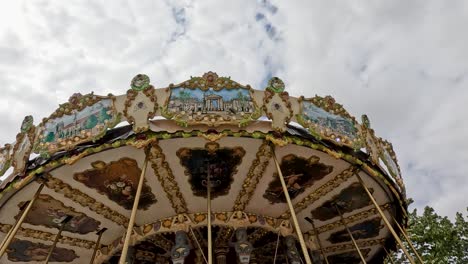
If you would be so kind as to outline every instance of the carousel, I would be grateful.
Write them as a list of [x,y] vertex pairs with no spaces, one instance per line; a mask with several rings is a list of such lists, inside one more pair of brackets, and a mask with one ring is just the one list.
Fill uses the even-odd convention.
[[0,175],[4,175],[0,187],[0,263],[178,263],[198,264],[271,263],[382,263],[390,251],[401,249],[411,263],[418,261],[405,232],[407,209],[404,185],[392,144],[376,136],[367,116],[363,115],[361,124],[330,96],[306,98],[289,96],[281,79],[273,76],[263,90],[257,90],[209,71],[202,76],[162,88],[155,88],[147,75],[140,74],[134,77],[128,91],[121,95],[74,94],[52,114],[35,125],[32,116],[25,117],[15,142],[0,147]]

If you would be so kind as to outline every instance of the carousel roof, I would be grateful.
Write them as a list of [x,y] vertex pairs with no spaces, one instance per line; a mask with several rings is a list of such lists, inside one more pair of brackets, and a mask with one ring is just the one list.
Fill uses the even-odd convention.
[[[35,126],[31,116],[26,117],[15,142],[0,148],[0,173],[9,175],[0,185],[0,240],[4,238],[40,185],[45,185],[0,263],[42,263],[64,216],[73,217],[66,225],[50,262],[88,263],[92,256],[98,230],[106,228],[94,263],[116,263],[121,250],[143,164],[148,159],[132,240],[135,263],[164,263],[170,259],[170,253],[175,243],[175,233],[183,225],[192,228],[189,236],[192,249],[185,263],[196,263],[197,241],[206,249],[207,205],[206,176],[211,175],[211,202],[214,250],[225,248],[227,255],[235,259],[235,229],[242,226],[247,228],[248,241],[253,245],[252,259],[260,263],[271,263],[281,225],[291,217],[273,157],[278,158],[300,227],[310,249],[315,251],[313,239],[316,234],[330,263],[360,263],[359,258],[334,206],[339,206],[344,219],[368,262],[379,262],[385,254],[384,248],[394,248],[394,240],[356,176],[360,176],[388,218],[406,224],[405,190],[400,171],[391,143],[376,136],[365,114],[361,124],[330,96],[309,98],[288,96],[280,79],[272,78],[265,90],[256,90],[210,71],[202,76],[163,88],[154,88],[146,75],[136,75],[127,94],[102,96],[75,94],[49,117]],[[285,257],[284,246],[280,246],[278,261]]]

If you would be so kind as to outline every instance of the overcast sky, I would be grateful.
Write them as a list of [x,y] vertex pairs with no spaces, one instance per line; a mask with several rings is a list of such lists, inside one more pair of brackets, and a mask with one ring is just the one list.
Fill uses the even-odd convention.
[[456,211],[464,211],[468,204],[468,35],[468,1],[397,0],[389,1],[256,1],[252,0],[164,1],[0,1],[0,144],[13,142],[24,115],[33,114],[36,124],[51,113],[73,93],[122,94],[128,89],[131,78],[140,72],[149,75],[154,85],[160,87],[185,80],[211,70],[258,89],[273,75],[283,79],[291,96],[332,95],[358,118],[364,113],[368,114],[376,134],[392,142],[397,153],[409,196],[415,199],[414,207],[432,206],[441,214],[453,217]]

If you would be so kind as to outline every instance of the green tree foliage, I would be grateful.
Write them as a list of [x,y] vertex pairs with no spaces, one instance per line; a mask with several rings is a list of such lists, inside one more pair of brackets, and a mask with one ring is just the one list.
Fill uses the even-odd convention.
[[[461,213],[457,213],[453,223],[448,217],[439,216],[432,207],[426,206],[422,215],[418,215],[416,209],[409,215],[409,226],[407,232],[415,248],[426,263],[443,263],[464,264],[468,263],[468,222],[465,216]],[[394,263],[410,263],[401,252],[395,252],[392,257]],[[384,263],[391,263],[389,259]],[[413,253],[406,244],[408,250]],[[413,256],[417,263],[417,258]]]

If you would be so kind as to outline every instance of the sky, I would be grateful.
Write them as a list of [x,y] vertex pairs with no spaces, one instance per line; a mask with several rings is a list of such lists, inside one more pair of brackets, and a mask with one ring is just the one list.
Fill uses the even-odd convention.
[[359,120],[362,113],[367,114],[377,135],[392,142],[397,154],[409,196],[415,200],[412,208],[434,207],[438,213],[452,218],[457,211],[465,212],[468,205],[468,123],[467,119],[468,87],[468,1],[460,0],[326,1],[220,0],[112,1],[46,1],[0,0],[0,123],[0,144],[13,143],[24,116],[32,114],[36,124],[51,113],[73,93],[124,94],[129,87],[130,80],[138,73],[146,73],[156,87],[165,87],[170,83],[177,83],[211,70],[257,89],[263,88],[270,77],[278,76],[285,82],[287,91],[293,96],[331,95]]

